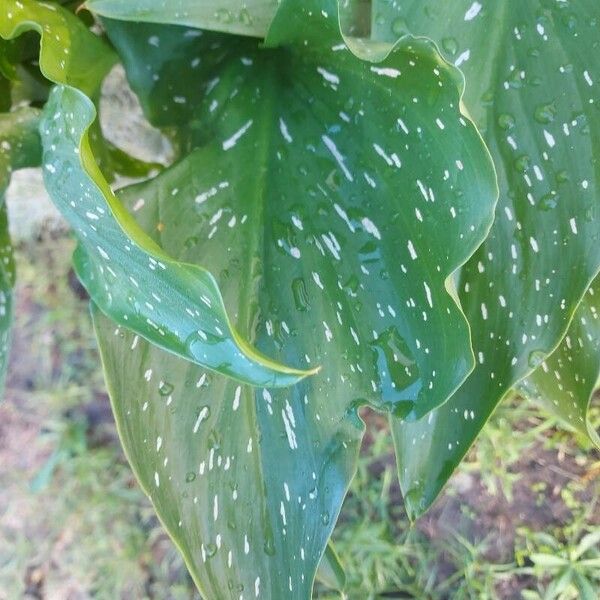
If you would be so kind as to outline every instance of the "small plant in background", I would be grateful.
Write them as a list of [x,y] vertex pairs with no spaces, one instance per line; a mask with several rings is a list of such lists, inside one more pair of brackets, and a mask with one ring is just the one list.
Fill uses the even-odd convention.
[[[513,486],[521,479],[517,464],[522,457],[524,449],[531,445],[542,434],[553,426],[553,421],[549,419],[541,419],[535,406],[518,398],[511,399],[507,398],[495,413],[495,418],[487,425],[487,435],[481,439],[471,454],[466,457],[464,464],[464,471],[471,473],[479,473],[487,491],[492,496],[502,493],[509,502],[513,502]],[[515,436],[515,423],[523,429]]]
[[[445,550],[458,575],[440,585],[436,574],[417,575],[430,561],[413,530],[385,526],[393,506],[404,502],[409,520],[418,518],[430,507],[502,399],[519,391],[598,446],[590,405],[600,369],[600,323],[595,282],[600,266],[599,165],[600,10],[596,1],[504,3],[462,1],[436,3],[348,0],[219,1],[89,0],[81,10],[75,3],[5,0],[0,15],[0,196],[16,169],[41,165],[47,190],[78,240],[73,266],[87,291],[113,412],[128,461],[204,597],[310,598],[315,577],[328,586],[371,596],[388,592],[490,595],[514,565],[486,562],[489,541],[457,537]],[[102,82],[119,62],[149,122],[167,137],[174,152],[167,164],[137,159],[107,140],[99,118]],[[514,420],[500,414],[469,461],[488,491],[512,500],[521,446],[544,437],[548,424],[530,417],[528,406],[512,402],[503,409],[533,426],[514,441]],[[553,567],[539,550],[530,554],[534,576],[551,565],[554,595],[593,586],[595,532],[588,533],[580,553],[554,548]],[[340,547],[344,550],[344,526],[364,542],[364,554],[352,552],[346,577],[329,539],[356,471],[358,482],[369,481],[368,469],[382,470],[375,489],[349,497],[362,525],[341,522]],[[14,268],[4,205],[0,214],[1,366],[5,372],[9,344]],[[392,432],[396,466],[385,456],[383,437],[373,438],[373,462],[357,462],[366,427],[359,409],[369,406]],[[34,483],[42,487],[57,464],[85,459],[86,443],[76,426],[64,430],[55,453]],[[547,482],[538,483],[540,502],[546,501]]]
[[592,503],[577,515],[573,522],[553,534],[542,532],[531,532],[525,529],[520,532],[524,547],[516,553],[520,562],[533,565],[521,568],[521,573],[534,575],[537,580],[537,589],[524,590],[522,594],[526,600],[553,599],[565,600],[576,599],[592,600],[597,597],[597,591],[600,585],[600,532],[596,527],[592,532],[586,523],[597,507],[597,496]]

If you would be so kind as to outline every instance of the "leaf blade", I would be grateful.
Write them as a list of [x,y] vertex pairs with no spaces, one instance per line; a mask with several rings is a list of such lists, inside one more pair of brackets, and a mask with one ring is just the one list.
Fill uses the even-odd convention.
[[589,418],[589,411],[594,393],[597,388],[600,375],[600,297],[597,278],[589,288],[577,308],[565,337],[555,351],[519,385],[518,389],[528,397],[542,405],[551,413],[556,415],[581,434],[588,437],[600,449],[600,438]]
[[[284,367],[252,350],[231,327],[218,286],[210,273],[203,268],[174,261],[146,236],[114,196],[95,165],[87,140],[87,131],[94,118],[94,107],[85,96],[73,88],[56,87],[45,108],[41,128],[44,151],[44,173],[46,186],[58,207],[72,225],[80,243],[75,262],[78,274],[92,298],[102,306],[114,320],[136,331],[164,349],[246,382],[267,385],[288,385],[309,374],[315,369],[299,370]],[[71,206],[78,195],[80,206]]]
[[13,39],[28,31],[34,30],[41,35],[40,68],[45,77],[53,82],[72,86],[80,90],[88,96],[93,97],[98,93],[102,80],[115,63],[116,57],[107,45],[98,37],[94,35],[73,15],[59,6],[47,3],[42,3],[31,0],[7,0],[5,9],[0,14],[0,37],[9,40]]
[[[89,97],[97,93],[103,78],[117,58],[106,44],[90,32],[76,17],[57,6],[29,1],[18,2],[11,0],[6,12],[0,18],[0,35],[9,39],[33,28],[41,34],[40,67],[45,76],[57,84],[45,106],[42,127],[42,141],[44,145],[44,175],[46,186],[54,202],[73,228],[85,252],[76,253],[77,271],[95,302],[118,322],[125,323],[167,350],[250,383],[280,385],[289,385],[312,373],[315,369],[301,370],[281,365],[256,352],[232,328],[219,291],[211,274],[202,267],[179,265],[158,248],[136,225],[115,197],[96,164],[90,145],[89,129],[95,121],[96,111]],[[110,252],[119,252],[119,262],[110,262]]]
[[[124,447],[138,477],[182,552],[204,597],[220,598],[224,582],[235,590],[258,590],[266,596],[309,598],[313,579],[352,476],[364,426],[356,411],[364,402],[406,414],[422,410],[420,389],[436,379],[428,401],[443,402],[472,366],[467,325],[446,287],[447,275],[466,259],[487,231],[496,197],[494,172],[478,133],[459,111],[460,92],[455,74],[429,44],[412,40],[398,47],[378,72],[343,48],[333,1],[326,5],[288,2],[269,42],[276,45],[290,34],[292,41],[284,50],[259,48],[257,43],[204,33],[195,41],[208,49],[203,53],[187,47],[180,64],[190,66],[195,55],[210,63],[210,51],[223,58],[214,65],[219,75],[192,117],[204,128],[194,151],[151,181],[121,190],[120,197],[143,229],[171,255],[192,263],[202,260],[213,266],[241,333],[254,332],[257,348],[286,360],[323,364],[321,373],[287,390],[252,389],[204,372],[113,326],[96,311],[95,320],[112,403]],[[436,232],[446,251],[428,266],[413,258],[408,241],[424,261],[428,254],[427,230],[415,209],[428,224],[436,210],[449,215]],[[454,319],[441,344],[431,343],[429,300],[449,310]],[[186,36],[187,29],[143,25],[140,39],[158,35],[160,47],[175,47],[166,36]],[[436,378],[430,373],[444,364],[445,353],[462,359],[459,368]],[[356,83],[361,97],[348,107],[346,89]],[[120,26],[118,35],[135,35],[136,25]],[[352,141],[368,139],[368,154]],[[445,136],[441,137],[436,118],[444,118]],[[388,77],[395,69],[405,69],[406,77]],[[315,51],[300,52],[306,38]],[[189,71],[180,71],[177,78],[189,81]],[[386,371],[392,364],[395,390]],[[409,379],[404,368],[419,367]],[[389,332],[391,327],[404,327],[403,334]],[[391,100],[385,77],[393,81]],[[404,278],[399,259],[411,275]],[[177,189],[177,202],[166,191]],[[158,220],[168,225],[157,230]]]
[[[479,125],[496,161],[501,189],[496,221],[487,240],[461,273],[461,301],[474,333],[473,342],[478,361],[475,371],[454,397],[431,416],[429,423],[407,424],[393,422],[403,490],[414,515],[422,513],[433,501],[501,399],[515,383],[530,373],[559,343],[584,292],[598,272],[600,260],[597,249],[599,223],[597,211],[598,193],[597,144],[600,121],[593,105],[593,77],[598,67],[586,44],[597,44],[598,8],[594,2],[579,2],[573,20],[563,6],[534,2],[512,7],[507,3],[474,4],[465,0],[442,6],[434,15],[415,2],[399,6],[379,2],[382,11],[389,10],[384,32],[375,34],[394,40],[390,25],[401,18],[412,33],[430,35],[467,76],[466,106]],[[423,439],[416,452],[412,441]],[[472,6],[480,7],[477,14],[468,13]],[[448,24],[455,37],[447,38]],[[565,56],[572,67],[565,68]]]
[[255,37],[264,37],[277,9],[279,0],[252,0],[241,3],[236,0],[177,0],[166,3],[153,0],[137,0],[126,3],[113,0],[87,0],[84,7],[100,16],[118,20],[139,22],[139,21],[162,24],[184,25],[197,28]]

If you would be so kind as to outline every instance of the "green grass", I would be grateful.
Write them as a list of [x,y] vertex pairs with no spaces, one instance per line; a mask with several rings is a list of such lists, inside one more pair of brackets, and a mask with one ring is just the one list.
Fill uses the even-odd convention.
[[[138,488],[122,455],[110,415],[86,304],[71,289],[67,277],[73,243],[60,234],[21,246],[17,253],[19,280],[14,349],[6,396],[0,414],[0,600],[30,598],[161,599],[174,600],[199,598],[171,542],[163,533],[147,499]],[[322,600],[344,597],[353,600],[385,598],[451,599],[556,598],[586,598],[586,581],[597,590],[600,584],[598,557],[599,457],[587,442],[557,428],[555,421],[530,404],[514,398],[500,407],[438,503],[423,519],[413,526],[407,521],[396,479],[391,443],[383,417],[368,413],[369,436],[333,538],[348,576],[345,595],[317,586],[316,596]]]

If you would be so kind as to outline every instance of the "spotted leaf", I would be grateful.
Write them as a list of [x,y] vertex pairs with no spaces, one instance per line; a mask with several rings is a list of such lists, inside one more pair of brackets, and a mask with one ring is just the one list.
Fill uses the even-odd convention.
[[597,278],[587,292],[575,311],[572,323],[559,347],[530,375],[523,381],[519,388],[525,395],[536,401],[561,418],[577,431],[584,435],[588,435],[596,446],[600,448],[600,438],[589,418],[589,409],[593,394],[597,389],[600,378],[600,290]]
[[[410,40],[384,63],[375,66],[358,60],[343,44],[335,16],[335,3],[331,3],[330,17],[321,17],[335,42],[322,42],[315,35],[301,52],[259,49],[257,42],[169,26],[109,22],[108,29],[115,45],[123,53],[130,80],[148,104],[150,113],[160,107],[173,81],[206,80],[180,105],[190,104],[186,127],[191,147],[201,147],[189,161],[196,180],[204,162],[218,165],[203,185],[194,187],[199,213],[216,203],[207,233],[211,238],[231,222],[238,228],[245,224],[255,244],[263,242],[264,219],[270,219],[263,210],[235,213],[233,206],[220,207],[220,197],[228,202],[239,193],[241,206],[246,206],[249,188],[265,203],[270,196],[287,200],[290,217],[274,237],[275,246],[295,264],[332,260],[331,274],[361,312],[370,318],[345,329],[352,348],[359,338],[372,340],[385,330],[419,365],[419,375],[390,375],[384,365],[395,353],[382,352],[369,385],[376,396],[383,386],[386,406],[407,415],[423,413],[444,400],[471,368],[468,332],[460,311],[445,289],[447,276],[469,256],[489,227],[495,189],[491,164],[474,128],[460,113],[456,73],[439,60],[428,42]],[[151,37],[156,47],[169,48],[176,61],[156,64],[154,87],[142,74],[149,71],[145,47]],[[367,293],[374,289],[394,290],[396,303],[371,302]],[[301,224],[318,208],[315,225],[308,229]],[[435,368],[439,356],[454,357],[445,361],[447,373]],[[429,69],[432,79],[419,87],[420,72]],[[321,288],[310,273],[303,287]],[[396,93],[398,100],[386,106],[382,97]],[[170,187],[179,198],[183,189],[177,180]],[[296,242],[308,239],[309,247],[303,251]],[[285,75],[294,68],[297,78]],[[202,69],[193,58],[202,57]],[[276,44],[275,29],[269,43]],[[345,78],[339,70],[351,69]],[[299,191],[290,195],[290,184]],[[364,146],[355,145],[360,135]],[[407,67],[401,78],[399,68]],[[422,97],[415,93],[425,87]]]
[[52,82],[73,86],[93,98],[98,92],[103,79],[115,62],[115,55],[101,39],[91,33],[83,23],[72,14],[58,5],[46,2],[38,2],[34,0],[4,0],[0,15],[0,37],[10,40],[30,31],[36,31],[41,37],[40,69],[45,77]]
[[95,95],[104,76],[115,61],[115,54],[73,15],[53,4],[12,0],[0,17],[0,34],[10,39],[31,28],[41,33],[40,69],[45,76],[56,84],[45,107],[41,129],[44,148],[44,171],[46,187],[55,204],[73,228],[81,244],[75,257],[78,274],[95,302],[116,321],[125,324],[169,351],[247,382],[274,385],[290,385],[308,373],[280,365],[257,353],[232,329],[215,280],[209,272],[198,266],[179,264],[161,251],[127,214],[113,194],[98,168],[91,150],[89,132],[95,120],[96,111],[88,95]]
[[579,302],[600,267],[599,185],[600,181],[600,113],[598,109],[600,22],[600,5],[594,0],[509,2],[460,0],[455,2],[378,0],[374,5],[373,35],[380,40],[393,40],[402,30],[432,37],[448,58],[464,71],[467,83],[464,102],[486,139],[498,171],[500,195],[496,221],[486,241],[460,274],[460,299],[472,328],[477,367],[452,400],[421,422],[410,424],[394,421],[400,478],[410,511],[416,516],[430,505],[494,409],[507,391],[536,367],[560,342]]
[[[183,155],[195,144],[203,125],[199,120],[202,102],[210,88],[219,78],[219,68],[225,54],[237,47],[245,48],[248,43],[245,39],[232,36],[227,39],[232,48],[221,45],[219,51],[206,52],[206,41],[209,37],[202,38],[203,34],[201,30],[172,25],[164,25],[149,23],[134,23],[104,18],[102,23],[125,68],[128,80],[139,100],[145,115],[151,124],[162,129],[177,140],[177,149]],[[189,85],[190,80],[198,81],[199,85]]]
[[[427,41],[407,39],[377,66],[358,59],[347,49],[340,34],[336,3],[287,1],[282,5],[265,44],[204,31],[186,51],[211,65],[190,128],[199,141],[192,152],[151,181],[121,190],[120,197],[140,225],[166,253],[184,262],[210,264],[240,332],[253,339],[259,349],[287,363],[323,367],[320,373],[288,389],[250,388],[169,355],[96,313],[95,320],[113,408],[128,458],[167,529],[180,548],[204,598],[246,593],[270,598],[310,598],[314,575],[354,471],[364,426],[356,410],[364,403],[414,419],[445,400],[462,381],[473,365],[467,323],[450,293],[449,275],[466,260],[487,233],[497,194],[491,161],[475,128],[460,112],[460,78]],[[188,45],[189,29],[154,26],[159,46],[178,47],[174,35]],[[149,34],[148,25],[129,25],[119,33],[131,36]],[[181,60],[180,80],[191,80],[191,61]]]

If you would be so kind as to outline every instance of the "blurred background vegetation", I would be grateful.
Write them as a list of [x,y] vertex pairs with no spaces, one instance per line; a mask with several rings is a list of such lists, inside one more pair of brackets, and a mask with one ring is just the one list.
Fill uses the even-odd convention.
[[[74,241],[41,192],[39,173],[27,170],[16,175],[8,197],[18,272],[14,337],[5,401],[0,406],[0,600],[161,599],[174,600],[199,598],[176,550],[162,530],[147,499],[139,489],[121,451],[105,390],[85,297],[69,266]],[[373,412],[362,413],[369,426],[356,475],[333,538],[347,573],[346,599],[363,600],[383,598],[458,599],[597,599],[600,586],[600,456],[586,440],[558,428],[554,418],[516,396],[503,402],[433,509],[415,525],[408,522],[396,479],[392,446],[384,418]],[[117,69],[105,88],[102,111],[111,129],[105,133],[123,148],[147,160],[165,160],[170,150],[162,137],[144,125],[139,108]],[[316,598],[331,600],[341,595],[317,585]],[[600,406],[591,410],[596,426],[600,426]]]

